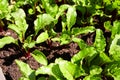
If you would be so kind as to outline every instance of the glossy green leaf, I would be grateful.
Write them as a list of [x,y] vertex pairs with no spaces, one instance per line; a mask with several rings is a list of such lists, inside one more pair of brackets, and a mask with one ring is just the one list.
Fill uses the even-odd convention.
[[120,48],[120,35],[115,35],[115,37],[112,42],[110,46],[110,51],[109,49],[110,56],[111,56],[113,60],[119,61],[120,59],[120,50],[119,52]]
[[76,23],[76,19],[77,15],[76,11],[75,6],[70,6],[68,9],[66,16],[67,16],[67,24],[68,30],[70,30],[72,26]]
[[120,34],[120,21],[116,21],[118,20],[114,21],[112,31],[111,39],[114,39],[116,34]]
[[[15,60],[15,61],[19,67],[22,74],[22,75],[30,80],[36,80],[35,77],[35,71],[31,69],[29,65],[21,61],[17,60]],[[24,80],[24,79],[23,78],[23,80]]]
[[63,33],[60,37],[61,45],[68,44],[70,41],[70,35],[69,34]]
[[88,27],[78,28],[73,28],[72,30],[72,34],[75,35],[85,34],[94,32],[95,31],[95,27],[93,26],[86,26]]
[[73,39],[72,37],[72,41],[76,42],[78,44],[81,50],[82,49],[83,49],[87,47],[88,45],[84,42],[85,41],[79,38],[74,37]]
[[55,63],[59,64],[59,67],[64,77],[68,80],[74,80],[74,76],[76,78],[81,76],[85,74],[84,70],[75,64],[72,63],[68,61],[64,60],[60,58],[56,59]]
[[26,16],[26,15],[23,9],[19,8],[21,9],[18,9],[15,13],[14,11],[11,15],[16,19],[14,20],[19,20],[21,18],[25,18]]
[[28,36],[25,40],[23,45],[24,49],[31,48],[33,48],[34,47],[36,42],[33,40],[32,39],[32,35]]
[[56,79],[57,80],[64,80],[63,74],[62,74],[58,65],[59,64],[50,63],[52,64],[48,64],[50,65],[40,67],[37,71],[36,69],[36,75],[41,74],[46,74],[54,76]]
[[105,29],[111,31],[112,30],[112,26],[110,21],[106,21],[105,23],[104,21],[104,25]]
[[111,62],[113,63],[109,63],[106,67],[105,70],[107,75],[111,76],[115,79],[113,80],[119,80],[120,78],[120,62]]
[[41,52],[42,51],[36,50],[32,52],[32,55],[35,59],[37,61],[41,64],[45,65],[49,64],[48,63],[46,56]]
[[24,77],[20,77],[19,80],[31,80],[28,78]]
[[5,18],[8,13],[8,7],[9,3],[8,5],[8,0],[0,0],[0,19],[1,19]]
[[44,8],[45,8],[46,12],[54,17],[57,13],[58,12],[58,8],[57,4],[52,3],[52,0],[41,0]]
[[90,76],[86,76],[83,80],[102,80],[102,78],[98,75],[88,75]]
[[101,67],[96,65],[92,65],[90,68],[90,74],[92,75],[101,74],[102,70],[102,68]]
[[36,80],[46,80],[46,78],[44,77],[40,77],[40,78]]
[[2,48],[6,45],[8,44],[15,43],[17,41],[15,39],[9,36],[7,36],[0,39],[0,48]]
[[40,30],[44,28],[46,26],[51,24],[55,19],[49,14],[40,14],[40,16],[39,14],[37,18],[34,22],[35,28],[35,30],[36,36],[39,31]]
[[[75,63],[79,61],[79,62],[85,58],[85,57],[89,57],[89,59],[92,59],[95,57],[93,56],[97,54],[97,53],[94,47],[87,47],[89,48],[85,48],[80,51],[71,58],[72,63]],[[90,60],[90,61],[91,61],[92,60]]]
[[62,15],[65,13],[63,12],[69,8],[69,5],[65,4],[64,4],[60,6],[59,9],[58,14],[57,12],[56,19],[57,19]]
[[43,32],[37,37],[36,42],[37,43],[41,43],[45,41],[49,38],[48,32],[46,31],[44,32]]
[[98,29],[96,31],[96,35],[95,39],[94,46],[99,52],[101,52],[105,51],[106,43],[106,41],[103,34],[102,30]]

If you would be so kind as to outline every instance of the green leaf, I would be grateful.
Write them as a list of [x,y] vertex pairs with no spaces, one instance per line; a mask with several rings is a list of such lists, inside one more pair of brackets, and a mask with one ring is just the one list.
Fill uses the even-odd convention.
[[120,21],[116,21],[118,20],[114,21],[112,31],[111,39],[115,39],[114,38],[116,34],[120,34]]
[[74,80],[74,76],[76,78],[81,76],[85,74],[84,70],[81,68],[81,70],[79,66],[77,66],[77,65],[65,60],[60,59],[62,58],[57,58],[59,59],[56,59],[55,63],[59,64],[59,67],[62,73],[67,80]]
[[32,55],[35,59],[37,61],[41,64],[46,65],[48,64],[48,62],[46,57],[43,53],[38,50],[34,50],[32,53]]
[[70,41],[70,35],[66,33],[63,33],[60,37],[61,45],[68,44]]
[[44,77],[40,77],[40,78],[36,80],[46,80],[46,78]]
[[106,41],[103,35],[103,34],[102,30],[98,29],[96,31],[96,35],[95,39],[94,46],[99,52],[101,52],[105,51],[106,43]]
[[112,30],[112,26],[110,21],[106,21],[105,23],[104,21],[104,25],[105,29],[111,31]]
[[58,64],[52,63],[50,64],[49,65],[40,67],[37,71],[36,69],[36,75],[41,74],[46,74],[54,76],[56,79],[57,80],[64,80],[63,74],[61,72]]
[[9,3],[8,5],[8,0],[0,0],[0,19],[1,19],[5,18],[8,13],[8,7]]
[[40,30],[44,28],[46,26],[51,24],[55,19],[49,14],[40,14],[40,16],[39,14],[37,18],[34,22],[35,28],[35,30],[36,36],[39,31]]
[[43,32],[37,37],[36,42],[37,43],[41,43],[45,41],[49,38],[49,36],[46,30],[45,32]]
[[22,42],[25,37],[25,33],[28,27],[28,24],[26,22],[25,16],[26,17],[25,13],[23,9],[19,9],[15,12],[11,13],[11,14],[14,19],[15,24],[10,24],[8,27],[13,30],[17,33],[20,40]]
[[68,9],[66,16],[67,16],[67,25],[69,32],[71,28],[76,22],[76,19],[77,15],[76,11],[75,6],[70,6]]
[[91,33],[95,31],[95,27],[93,26],[86,26],[88,27],[78,28],[73,28],[72,30],[72,34],[78,36],[76,35],[84,34]]
[[24,77],[20,77],[20,79],[18,80],[31,80],[28,78]]
[[27,37],[27,40],[26,38],[23,45],[24,49],[31,48],[33,48],[34,47],[36,42],[33,40],[32,39],[32,35],[31,35]]
[[98,75],[88,75],[90,76],[86,76],[83,80],[102,80],[102,78]]
[[[22,75],[30,80],[36,80],[35,77],[35,71],[31,69],[29,65],[21,61],[17,60],[15,60],[15,61],[19,67],[22,74]],[[23,80],[24,80],[24,79],[23,78]]]
[[9,28],[15,31],[18,35],[22,33],[19,31],[21,31],[19,27],[18,27],[14,24],[9,24],[8,27]]
[[93,60],[92,60],[90,64],[93,65],[102,65],[106,64],[110,62],[112,62],[112,61],[109,56],[106,55],[106,53],[102,52],[98,54],[97,55]]
[[109,49],[110,56],[111,56],[113,60],[119,61],[120,59],[120,50],[119,52],[120,48],[120,35],[115,35],[115,37],[112,42],[110,46],[110,51]]
[[65,13],[63,12],[69,8],[69,5],[65,4],[64,4],[60,6],[59,9],[58,14],[57,12],[56,19],[57,19],[62,15]]
[[0,39],[0,48],[2,48],[6,45],[8,44],[15,43],[17,41],[15,39],[9,36],[7,36]]
[[72,37],[72,41],[76,42],[79,46],[81,50],[82,49],[83,49],[87,47],[87,44],[84,42],[85,41],[79,38],[74,37],[73,39]]
[[[55,5],[52,1],[53,0],[41,0],[44,8],[45,8],[46,12],[54,17],[55,17],[58,11],[58,7],[56,3]],[[50,1],[51,1],[51,2],[50,3]]]
[[92,65],[90,68],[90,74],[92,75],[101,74],[102,70],[102,68],[101,67],[96,65]]
[[113,62],[108,64],[105,69],[107,75],[109,75],[113,77],[114,79],[115,80],[119,80],[120,78],[120,62],[119,61],[117,62]]
[[25,18],[26,16],[24,10],[19,8],[15,13],[14,11],[11,15],[16,19],[14,20],[19,20],[21,18]]
[[79,62],[85,58],[85,57],[89,57],[90,60],[91,58],[90,62],[94,57],[92,56],[96,55],[97,52],[96,51],[94,47],[88,47],[86,48],[85,48],[80,51],[71,58],[71,62],[74,63]]

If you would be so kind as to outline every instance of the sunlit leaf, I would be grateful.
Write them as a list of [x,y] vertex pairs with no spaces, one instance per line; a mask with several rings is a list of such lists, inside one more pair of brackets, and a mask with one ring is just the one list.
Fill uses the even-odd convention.
[[70,30],[72,26],[76,23],[76,19],[77,15],[76,10],[74,6],[70,6],[68,9],[66,16],[67,16],[67,24],[68,30]]
[[64,77],[68,80],[74,80],[74,76],[76,78],[81,76],[85,74],[84,70],[78,66],[77,65],[65,60],[62,60],[61,58],[57,58],[59,59],[56,59],[55,63],[59,64],[59,67]]
[[45,32],[43,32],[37,37],[36,42],[37,43],[41,43],[45,41],[49,38],[49,36],[46,30]]
[[49,66],[44,66],[40,67],[37,71],[36,69],[36,75],[41,74],[46,74],[54,76],[57,80],[64,80],[63,74],[61,72],[59,68],[58,64],[50,63],[52,64],[47,65]]
[[39,31],[39,30],[43,29],[43,28],[51,23],[55,20],[51,15],[47,14],[40,14],[40,16],[39,14],[37,18],[34,22],[35,26],[35,30],[36,36],[37,34]]
[[86,26],[88,27],[78,28],[73,28],[72,30],[72,34],[75,35],[85,34],[94,32],[95,31],[95,27],[91,26]]
[[108,66],[107,64],[105,70],[107,75],[111,76],[115,79],[113,80],[119,80],[120,78],[120,62],[111,62],[113,63],[109,63]]
[[113,60],[119,61],[120,59],[120,35],[115,35],[115,37],[112,42],[110,46],[110,51],[109,49],[110,56],[111,56]]
[[15,61],[19,67],[21,72],[22,73],[24,77],[28,78],[30,80],[36,80],[35,77],[35,71],[31,69],[29,65],[21,61],[17,60],[15,60]]
[[106,41],[103,34],[102,30],[98,29],[96,31],[96,35],[94,45],[96,49],[100,52],[105,51],[106,43]]
[[83,49],[73,56],[71,59],[72,62],[75,63],[79,61],[79,62],[85,58],[85,57],[89,57],[90,60],[91,58],[90,62],[94,57],[94,54],[95,56],[97,52],[96,52],[95,48],[91,47],[89,47],[84,49]]
[[36,50],[32,52],[32,55],[35,59],[37,61],[41,64],[45,65],[49,64],[48,63],[46,56],[41,52],[42,51]]
[[8,44],[15,43],[17,41],[15,39],[9,36],[5,37],[4,37],[0,39],[0,48],[4,48],[3,47]]

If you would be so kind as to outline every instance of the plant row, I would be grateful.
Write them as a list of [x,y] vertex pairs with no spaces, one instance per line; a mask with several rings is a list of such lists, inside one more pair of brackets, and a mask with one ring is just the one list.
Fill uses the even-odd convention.
[[[8,36],[4,34],[0,39],[0,48],[3,48],[5,45],[13,43],[17,45],[23,50],[23,54],[28,54],[27,58],[30,55],[32,55],[36,61],[43,65],[44,66],[42,66],[36,70],[31,69],[29,65],[21,61],[17,60],[16,61],[16,62],[20,69],[23,75],[20,79],[21,80],[46,80],[46,77],[42,76],[38,78],[36,78],[36,76],[41,75],[49,75],[47,80],[74,80],[83,77],[83,80],[101,80],[105,76],[109,77],[109,76],[115,80],[119,80],[120,76],[120,41],[120,23],[119,19],[120,11],[120,1],[118,0],[110,1],[112,0],[95,0],[97,1],[91,0],[24,0],[8,0],[0,0],[0,32],[4,31],[4,28],[10,29],[17,33],[18,38],[14,38],[10,36]],[[48,65],[48,61],[44,53],[36,49],[34,51],[30,52],[33,47],[34,49],[36,45],[44,42],[48,40],[57,41],[62,45],[68,44],[72,42],[77,43],[80,49],[80,51],[73,56],[70,61],[62,59],[63,58],[56,58],[54,63],[49,63]],[[95,33],[95,37],[94,41],[92,45],[88,45],[83,39],[77,37],[80,35],[86,34],[90,33]],[[107,31],[110,35],[109,39],[104,35]],[[56,35],[60,33],[59,37]]]

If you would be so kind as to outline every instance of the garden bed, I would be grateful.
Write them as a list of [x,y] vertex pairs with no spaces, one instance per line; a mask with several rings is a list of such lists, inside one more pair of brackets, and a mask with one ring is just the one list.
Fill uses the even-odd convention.
[[89,0],[83,0],[85,1],[79,0],[28,0],[24,1],[20,0],[0,0],[0,66],[6,79],[7,80],[119,80],[120,78],[120,29],[120,0],[109,1],[111,0],[95,0],[97,1]]

